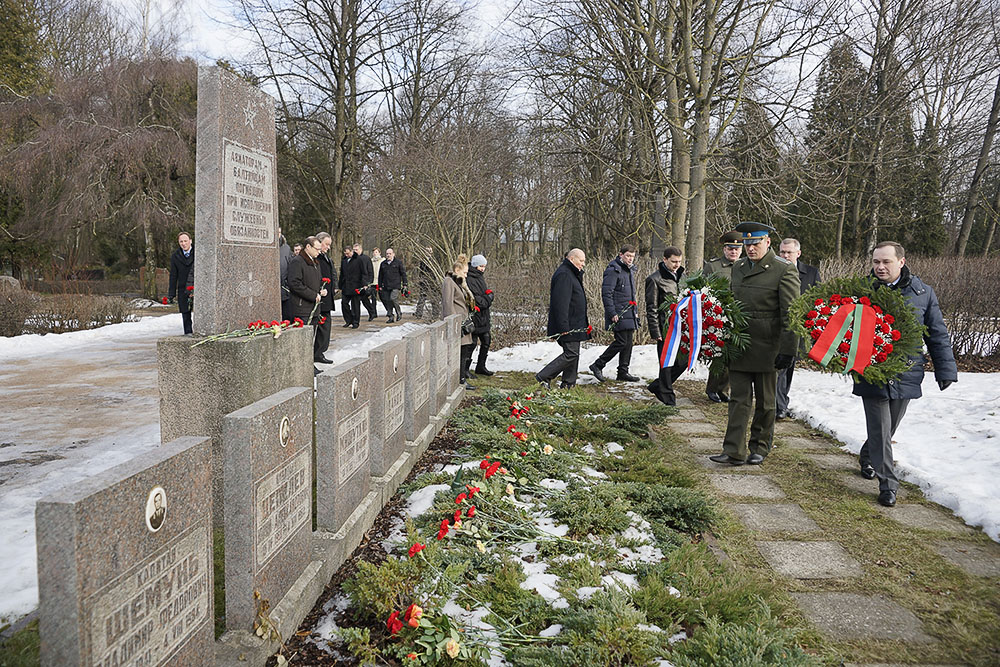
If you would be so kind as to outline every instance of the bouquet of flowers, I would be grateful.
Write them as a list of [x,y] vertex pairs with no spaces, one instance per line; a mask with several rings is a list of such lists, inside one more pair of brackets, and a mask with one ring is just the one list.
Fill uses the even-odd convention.
[[906,371],[910,366],[909,356],[921,349],[924,328],[915,318],[912,310],[898,290],[886,288],[876,289],[870,277],[836,278],[813,287],[795,301],[789,311],[790,329],[805,342],[809,350],[808,357],[826,371],[852,375],[855,379],[882,385]]
[[[666,301],[661,306],[667,313],[660,364],[661,368],[673,365],[678,355],[687,358],[687,366],[690,371],[698,359],[710,365],[710,373],[720,373],[728,363],[729,359],[746,349],[749,341],[746,331],[746,322],[741,305],[735,298],[725,277],[715,274],[705,276],[699,272],[682,281],[678,295],[672,301]],[[692,340],[696,342],[692,355]]]

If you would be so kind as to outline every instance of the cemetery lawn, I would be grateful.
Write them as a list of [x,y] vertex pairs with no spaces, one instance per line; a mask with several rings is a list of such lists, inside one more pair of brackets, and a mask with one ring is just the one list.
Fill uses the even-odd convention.
[[475,379],[479,390],[469,395],[351,558],[336,575],[282,655],[293,664],[494,664],[525,665],[679,665],[736,664],[754,655],[758,664],[809,665],[836,662],[836,654],[805,624],[780,586],[761,572],[734,567],[712,551],[710,532],[728,523],[723,510],[705,485],[702,471],[671,454],[667,441],[683,442],[671,433],[650,440],[650,429],[658,429],[678,410],[620,393],[625,385],[583,386],[555,393],[542,389],[525,373]]

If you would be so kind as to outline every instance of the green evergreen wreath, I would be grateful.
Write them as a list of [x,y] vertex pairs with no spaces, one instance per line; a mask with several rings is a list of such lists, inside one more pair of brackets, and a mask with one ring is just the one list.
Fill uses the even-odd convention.
[[[912,365],[908,356],[920,353],[925,327],[916,320],[913,310],[899,290],[886,288],[875,289],[874,278],[862,276],[833,279],[814,286],[793,302],[788,313],[790,330],[803,340],[807,350],[811,349],[839,307],[859,303],[872,306],[876,313],[875,343],[870,362],[862,374],[849,370],[856,382],[862,378],[870,384],[883,385],[905,372]],[[832,373],[843,373],[847,359],[844,347],[848,342],[841,342],[837,352],[825,367],[807,357],[819,370]],[[849,342],[853,329],[846,334]]]
[[[670,321],[670,308],[686,295],[688,291],[699,290],[707,299],[702,299],[706,312],[705,326],[701,343],[701,359],[711,359],[709,366],[710,374],[721,374],[729,364],[731,358],[739,356],[749,345],[746,320],[741,303],[734,296],[727,278],[719,274],[705,275],[699,271],[684,279],[678,287],[679,295],[668,294],[658,310],[666,311],[666,319],[662,335],[666,341],[666,331]],[[690,343],[684,318],[683,336],[677,360],[688,359]]]

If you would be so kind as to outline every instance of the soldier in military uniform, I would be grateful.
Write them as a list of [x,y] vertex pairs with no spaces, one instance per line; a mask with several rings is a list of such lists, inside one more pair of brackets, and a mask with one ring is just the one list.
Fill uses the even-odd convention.
[[[771,449],[776,413],[775,395],[777,370],[787,368],[792,361],[796,350],[796,341],[787,324],[787,311],[793,300],[799,296],[799,274],[796,265],[776,255],[770,246],[769,232],[774,228],[761,223],[743,222],[735,228],[742,236],[748,256],[733,264],[731,282],[734,297],[741,302],[746,316],[750,344],[729,366],[731,388],[728,421],[722,454],[711,456],[711,461],[736,465],[761,464]],[[753,415],[748,448],[746,429],[752,411]]]
[[[704,262],[703,271],[704,275],[719,274],[724,275],[727,279],[731,279],[732,267],[742,254],[743,244],[742,235],[736,231],[728,231],[720,237],[720,241],[723,245],[723,255]],[[728,402],[729,382],[728,369],[724,369],[721,373],[709,376],[706,386],[706,394],[712,402]]]

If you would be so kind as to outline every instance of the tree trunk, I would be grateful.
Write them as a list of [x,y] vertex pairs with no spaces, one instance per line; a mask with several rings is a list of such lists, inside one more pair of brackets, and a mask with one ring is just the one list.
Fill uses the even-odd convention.
[[998,77],[990,115],[987,125],[980,154],[968,192],[963,219],[956,245],[956,254],[959,258],[964,256],[973,224],[975,212],[978,206],[981,182],[987,166],[1000,115],[1000,77]]
[[[156,282],[155,251],[150,215],[143,213],[143,228],[145,248],[145,272],[144,281],[142,287],[143,296],[148,299],[153,300],[157,299]],[[179,286],[178,289],[184,289],[186,286]]]
[[998,181],[996,194],[992,209],[988,212],[989,222],[988,230],[983,250],[983,257],[988,256],[1000,216],[1000,181]]

